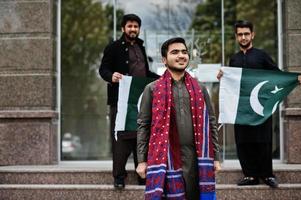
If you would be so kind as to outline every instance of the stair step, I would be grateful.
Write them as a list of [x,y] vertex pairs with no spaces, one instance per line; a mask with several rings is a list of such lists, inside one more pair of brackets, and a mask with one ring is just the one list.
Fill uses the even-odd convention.
[[[72,171],[57,171],[55,172],[0,172],[0,183],[7,184],[112,184],[113,182],[112,172],[102,171],[80,171],[76,172]],[[138,184],[134,171],[129,171],[126,180],[126,184]]]
[[[301,168],[292,168],[294,169],[289,168],[287,169],[274,169],[274,175],[276,176],[279,183],[301,183]],[[226,169],[228,168],[221,170],[216,176],[216,182],[219,184],[236,184],[243,176],[243,175],[240,169]]]
[[[0,167],[0,183],[5,184],[112,184],[113,182],[112,173],[110,169],[100,169],[100,167],[93,166],[87,167],[66,167],[58,165],[53,166],[22,166]],[[276,165],[274,168],[274,172],[280,184],[281,183],[301,183],[301,165],[285,165]],[[216,177],[216,182],[219,184],[235,184],[242,176],[240,168],[236,167],[223,167],[223,170],[218,173]],[[136,175],[133,169],[128,171],[128,176],[126,180],[126,184],[137,184],[137,180]]]
[[217,185],[217,199],[220,200],[300,200],[301,194],[301,184],[279,184],[279,188],[275,189],[272,189],[265,185],[247,186],[240,187],[236,185],[228,184],[224,184],[226,185]]
[[[115,190],[112,185],[97,185],[91,184],[87,185],[71,184],[73,185],[49,184],[40,185],[28,184],[4,184],[0,186],[0,195],[1,199],[10,200],[20,199],[29,200],[38,200],[42,199],[47,200],[62,200],[60,199],[69,200],[91,200],[95,199],[108,200],[129,200],[127,199],[136,200],[144,199],[144,186],[127,185],[124,190]],[[249,186],[238,187],[238,186],[231,184],[217,184],[217,199],[222,200],[274,200],[296,200],[301,198],[301,184],[280,184],[278,189],[272,189],[265,185]]]
[[1,199],[10,200],[22,199],[23,200],[63,200],[99,200],[126,200],[130,199],[132,200],[139,199],[143,199],[144,191],[144,186],[128,186],[123,190],[116,190],[110,185],[26,185],[19,185],[0,185],[0,195]]

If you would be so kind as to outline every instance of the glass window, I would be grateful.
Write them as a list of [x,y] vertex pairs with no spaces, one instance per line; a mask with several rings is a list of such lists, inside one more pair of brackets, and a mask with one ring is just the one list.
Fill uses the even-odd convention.
[[61,8],[62,17],[61,22],[61,46],[62,50],[61,63],[61,104],[61,160],[100,160],[109,158],[110,150],[110,138],[108,132],[108,122],[106,100],[106,84],[98,75],[98,70],[100,59],[100,55],[106,45],[111,38],[112,32],[112,6],[104,6],[98,2],[90,0],[82,0],[78,1],[62,1]]
[[[61,110],[61,155],[62,160],[111,160],[108,109],[106,103],[106,83],[98,76],[98,69],[104,48],[113,38],[114,23],[113,6],[116,10],[117,39],[121,34],[120,19],[124,13],[134,13],[141,17],[142,23],[140,38],[144,40],[151,70],[160,74],[164,71],[161,61],[160,49],[162,42],[171,37],[178,36],[184,37],[187,41],[191,59],[189,71],[194,73],[198,64],[204,63],[209,64],[222,63],[222,56],[226,57],[224,65],[228,64],[230,56],[239,50],[233,31],[233,23],[239,19],[246,19],[254,22],[256,35],[253,46],[266,50],[277,62],[277,7],[276,0],[272,1],[268,0],[241,1],[231,0],[224,1],[224,23],[223,25],[221,12],[222,0],[169,0],[165,1],[157,0],[131,0],[127,1],[109,0],[82,0],[78,1],[62,1],[61,6],[62,19],[61,24],[62,28],[61,39],[62,46],[61,67],[61,97],[62,101]],[[226,126],[224,132],[220,130],[220,137],[225,159],[236,159],[236,153],[232,126]],[[279,144],[279,117],[275,114],[273,150],[275,159],[280,157]],[[218,83],[207,83],[216,112],[218,114]],[[222,25],[224,29],[224,53],[222,47]],[[257,9],[261,7],[270,9]]]

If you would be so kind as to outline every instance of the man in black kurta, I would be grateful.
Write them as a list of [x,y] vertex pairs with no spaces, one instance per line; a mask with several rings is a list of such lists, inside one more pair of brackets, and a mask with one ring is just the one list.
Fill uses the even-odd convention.
[[[254,185],[259,184],[259,177],[268,185],[273,188],[279,186],[273,174],[272,163],[272,117],[270,117],[262,124],[256,126],[242,125],[234,124],[236,146],[238,156],[242,169],[243,173],[245,176],[242,180],[238,182],[238,185]],[[240,46],[240,51],[231,57],[229,65],[232,67],[237,67],[254,69],[275,70],[279,70],[276,65],[268,54],[261,50],[253,47],[252,42],[255,36],[252,23],[245,21],[238,21],[235,25],[235,29],[236,39]]]

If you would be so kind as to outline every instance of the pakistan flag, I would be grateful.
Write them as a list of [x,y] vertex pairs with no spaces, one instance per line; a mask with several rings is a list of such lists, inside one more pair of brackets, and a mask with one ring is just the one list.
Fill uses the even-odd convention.
[[119,88],[117,108],[117,112],[115,124],[115,138],[117,138],[117,132],[128,131],[136,131],[137,127],[137,117],[139,105],[141,100],[142,94],[146,85],[156,79],[151,78],[139,77],[126,76],[122,76],[122,78],[119,83]]
[[262,123],[275,112],[279,104],[298,84],[298,73],[294,73],[279,71],[246,69],[230,67],[222,67],[223,75],[220,82],[219,103],[220,112],[219,115],[219,123],[239,124],[248,125],[257,125]]

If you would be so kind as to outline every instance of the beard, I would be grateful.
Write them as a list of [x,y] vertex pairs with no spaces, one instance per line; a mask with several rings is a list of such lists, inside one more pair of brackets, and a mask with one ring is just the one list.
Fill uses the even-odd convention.
[[130,32],[129,34],[125,33],[125,37],[130,41],[133,41],[137,39],[139,35],[139,33],[135,32]]
[[184,72],[187,67],[187,66],[184,68],[179,68],[172,66],[167,65],[166,67],[171,71],[174,72],[179,72],[177,73],[181,72],[180,73]]
[[247,49],[251,46],[251,42],[253,41],[250,41],[246,44],[239,43],[239,44],[242,49]]

